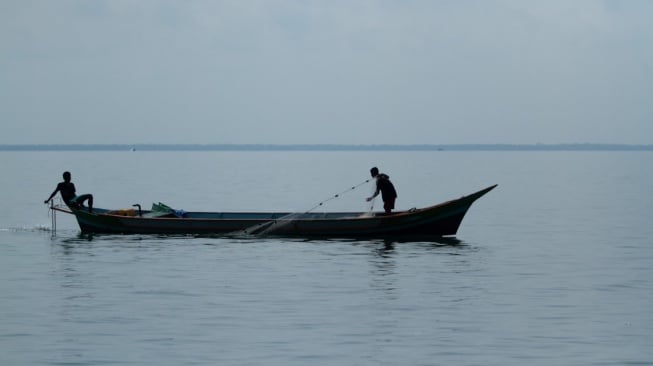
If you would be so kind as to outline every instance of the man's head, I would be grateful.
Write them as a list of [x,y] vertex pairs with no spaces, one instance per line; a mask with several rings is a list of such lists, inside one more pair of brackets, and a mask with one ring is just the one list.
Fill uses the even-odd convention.
[[63,174],[63,178],[65,182],[70,182],[71,180],[71,173],[67,171],[66,170]]
[[377,167],[372,167],[374,168],[371,168],[370,172],[372,177],[376,177],[379,173],[379,171]]

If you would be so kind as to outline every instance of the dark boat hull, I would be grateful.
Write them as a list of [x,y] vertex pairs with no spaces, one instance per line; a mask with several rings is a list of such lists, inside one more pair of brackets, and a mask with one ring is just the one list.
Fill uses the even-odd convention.
[[182,217],[146,217],[149,211],[144,211],[142,216],[126,216],[114,214],[107,210],[96,209],[93,214],[81,209],[60,210],[74,214],[83,233],[146,234],[223,234],[231,233],[264,234],[285,236],[356,237],[409,236],[448,236],[456,234],[467,211],[472,203],[497,186],[493,185],[470,195],[429,207],[398,212],[387,215],[380,213],[370,215],[362,212],[340,213],[312,213],[300,214],[278,213],[231,213],[189,212]]

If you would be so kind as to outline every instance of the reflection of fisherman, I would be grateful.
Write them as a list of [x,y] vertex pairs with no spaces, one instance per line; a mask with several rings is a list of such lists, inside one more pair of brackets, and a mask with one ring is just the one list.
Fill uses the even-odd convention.
[[370,170],[372,178],[376,178],[376,189],[373,195],[367,198],[367,201],[370,201],[376,197],[380,191],[384,204],[384,208],[386,213],[390,213],[394,206],[397,195],[396,191],[393,184],[389,179],[388,175],[379,172],[378,167],[374,167]]
[[93,196],[90,194],[85,194],[80,196],[76,196],[76,190],[75,186],[71,181],[71,173],[67,171],[63,173],[63,177],[64,181],[59,183],[48,199],[43,202],[47,204],[59,191],[64,202],[67,206],[72,207],[83,208],[83,202],[88,200],[89,212],[92,212],[93,204]]

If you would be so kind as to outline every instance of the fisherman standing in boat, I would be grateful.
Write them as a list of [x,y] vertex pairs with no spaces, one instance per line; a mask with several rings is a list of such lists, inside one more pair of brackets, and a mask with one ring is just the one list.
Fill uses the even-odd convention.
[[376,189],[373,195],[365,200],[369,201],[368,202],[375,198],[380,192],[384,203],[384,209],[386,213],[391,213],[391,211],[394,207],[395,201],[397,197],[397,194],[393,184],[389,179],[388,175],[380,173],[377,167],[373,167],[370,171],[372,177],[376,179]]
[[71,181],[71,173],[67,171],[63,173],[63,177],[64,181],[59,183],[48,199],[43,202],[47,204],[59,191],[64,202],[67,206],[72,207],[83,208],[83,202],[88,201],[89,212],[93,213],[92,212],[93,206],[93,196],[90,194],[84,194],[80,196],[76,196],[76,190],[75,186]]

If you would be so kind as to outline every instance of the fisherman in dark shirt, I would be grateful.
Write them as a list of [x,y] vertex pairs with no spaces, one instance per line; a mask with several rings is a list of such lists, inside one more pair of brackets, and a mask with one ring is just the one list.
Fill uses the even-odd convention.
[[393,184],[389,179],[388,175],[380,173],[377,167],[373,167],[370,171],[372,177],[376,179],[376,189],[373,195],[367,198],[368,202],[375,198],[380,192],[384,203],[384,209],[386,213],[390,213],[394,206],[397,195],[396,191]]
[[92,212],[93,206],[93,196],[90,194],[85,194],[80,196],[76,196],[76,190],[75,186],[71,181],[71,173],[67,171],[63,173],[63,177],[64,181],[59,183],[48,199],[43,202],[47,204],[47,203],[59,192],[65,204],[70,207],[74,207],[83,208],[83,202],[88,201],[89,212]]

